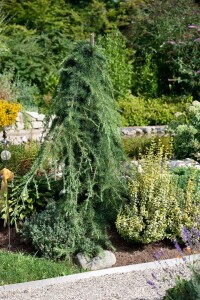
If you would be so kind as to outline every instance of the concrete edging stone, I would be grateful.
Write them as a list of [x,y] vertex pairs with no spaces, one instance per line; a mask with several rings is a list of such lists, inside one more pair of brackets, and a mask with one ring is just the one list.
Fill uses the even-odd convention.
[[22,290],[41,288],[47,286],[64,283],[75,282],[79,280],[88,279],[88,278],[97,277],[108,275],[132,272],[143,271],[150,269],[159,269],[165,267],[174,267],[181,264],[190,263],[194,262],[200,259],[200,254],[196,254],[188,256],[183,259],[177,258],[170,259],[151,262],[139,264],[130,265],[126,266],[109,268],[96,271],[85,272],[81,273],[58,277],[48,279],[32,281],[23,283],[12,284],[8,285],[0,286],[0,292]]

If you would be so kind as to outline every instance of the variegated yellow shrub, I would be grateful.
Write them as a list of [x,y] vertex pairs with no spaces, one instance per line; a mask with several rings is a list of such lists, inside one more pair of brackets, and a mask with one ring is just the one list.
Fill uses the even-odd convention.
[[194,181],[192,177],[188,180],[186,192],[180,188],[171,173],[169,169],[166,157],[163,154],[163,147],[161,146],[157,154],[155,156],[155,144],[153,144],[149,151],[149,153],[140,160],[141,167],[139,173],[136,167],[133,170],[133,176],[129,183],[130,191],[130,201],[126,206],[122,208],[117,217],[116,226],[119,233],[126,239],[134,242],[147,243],[159,241],[165,238],[170,238],[181,237],[181,231],[183,227],[192,228],[193,226],[197,226],[198,219],[200,218],[200,189],[195,191]]
[[20,104],[16,102],[12,102],[0,99],[0,126],[3,127],[9,126],[15,123],[18,113],[21,109],[22,108],[21,104]]

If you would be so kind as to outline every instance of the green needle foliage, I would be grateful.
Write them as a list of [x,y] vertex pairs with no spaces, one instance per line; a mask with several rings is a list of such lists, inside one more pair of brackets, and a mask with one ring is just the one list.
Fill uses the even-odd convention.
[[[45,167],[48,156],[52,162],[52,167],[56,173],[60,167],[62,174],[62,188],[65,192],[62,198],[57,202],[58,212],[57,222],[65,220],[67,231],[66,242],[68,249],[68,253],[80,250],[92,254],[97,250],[95,245],[105,246],[105,238],[102,234],[105,230],[105,223],[110,220],[114,220],[118,209],[121,203],[122,195],[125,186],[122,171],[124,156],[118,122],[119,118],[112,94],[112,85],[107,73],[105,58],[98,47],[92,47],[89,43],[82,41],[77,44],[69,57],[64,63],[61,73],[59,82],[50,113],[47,119],[47,124],[51,123],[51,127],[47,134],[38,157],[31,170],[25,177],[25,183],[23,187],[22,198],[26,198],[28,194],[28,186],[38,171],[38,169],[48,177]],[[50,249],[58,249],[60,245],[58,243]],[[38,222],[34,219],[34,226]]]

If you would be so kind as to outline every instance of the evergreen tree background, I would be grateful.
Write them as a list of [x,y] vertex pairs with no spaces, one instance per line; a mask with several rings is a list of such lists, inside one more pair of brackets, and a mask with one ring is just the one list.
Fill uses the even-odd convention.
[[[80,251],[86,252],[91,255],[95,253],[99,246],[108,246],[108,240],[105,236],[105,227],[110,221],[114,221],[122,200],[122,195],[126,185],[122,170],[124,157],[119,130],[119,118],[113,97],[111,81],[107,74],[107,66],[106,61],[99,47],[92,47],[88,42],[82,41],[77,43],[72,53],[66,60],[61,71],[59,83],[47,121],[47,125],[52,122],[38,157],[29,173],[25,176],[22,197],[27,197],[29,184],[35,179],[38,169],[45,174],[48,181],[48,175],[45,169],[47,157],[51,158],[55,174],[60,167],[62,171],[61,187],[65,192],[61,199],[57,202],[52,211],[53,224],[50,225],[41,220],[46,212],[41,213],[25,224],[24,228],[25,236],[30,238],[35,247],[45,254],[48,250],[48,256],[54,256],[66,250],[68,254]],[[45,238],[51,243],[52,235],[59,235],[59,230],[50,230],[49,226],[55,226],[62,222],[62,243],[59,243],[59,236],[54,239],[50,248],[46,249],[37,236]],[[66,229],[64,241],[63,238],[63,225]],[[51,236],[49,240],[48,237],[50,231]]]

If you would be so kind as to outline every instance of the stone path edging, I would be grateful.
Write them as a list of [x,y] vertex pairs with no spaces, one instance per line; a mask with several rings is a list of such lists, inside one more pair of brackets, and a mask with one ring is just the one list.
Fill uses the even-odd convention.
[[98,277],[106,275],[110,275],[115,274],[133,272],[142,271],[150,269],[160,269],[164,267],[171,267],[187,263],[191,263],[196,261],[196,260],[200,259],[200,254],[190,255],[191,256],[184,257],[184,259],[176,258],[145,263],[119,267],[117,267],[106,269],[95,271],[86,272],[53,278],[41,280],[27,282],[0,286],[0,293],[3,292],[10,291],[23,290],[41,288],[47,286],[64,283],[74,282],[82,279],[86,279],[94,277]]

